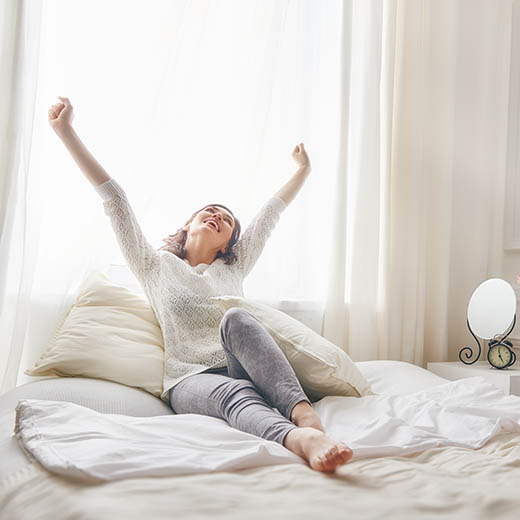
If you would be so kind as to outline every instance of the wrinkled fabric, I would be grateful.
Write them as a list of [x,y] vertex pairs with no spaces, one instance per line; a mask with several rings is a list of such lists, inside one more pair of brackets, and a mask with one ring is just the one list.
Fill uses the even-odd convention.
[[[221,419],[193,414],[142,418],[100,413],[72,403],[27,399],[18,401],[16,409],[15,435],[22,448],[49,471],[84,481],[100,481],[142,476],[161,476],[233,470],[280,464],[306,464],[304,460],[277,443],[234,429]],[[507,395],[481,376],[445,383],[417,393],[400,396],[377,395],[358,398],[331,396],[313,404],[329,436],[350,446],[354,454],[352,460],[390,455],[404,455],[439,446],[456,446],[476,449],[493,437],[503,432],[520,432],[520,397]]]

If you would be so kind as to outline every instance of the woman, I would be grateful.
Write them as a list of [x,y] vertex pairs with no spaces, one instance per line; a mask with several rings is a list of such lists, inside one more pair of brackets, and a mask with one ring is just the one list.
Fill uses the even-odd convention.
[[330,473],[353,457],[350,448],[326,436],[322,425],[287,359],[266,330],[251,314],[239,308],[231,308],[224,314],[210,297],[226,294],[243,296],[242,283],[256,262],[281,213],[293,199],[310,173],[310,163],[302,142],[293,149],[292,156],[300,167],[287,184],[266,202],[240,238],[240,223],[228,208],[220,204],[210,204],[195,212],[182,228],[163,241],[167,243],[156,251],[143,234],[122,187],[111,178],[85,147],[72,127],[73,108],[68,98],[60,97],[61,103],[54,104],[48,111],[49,124],[60,138],[80,168],[102,198],[105,212],[109,217],[121,250],[131,270],[141,284],[159,322],[164,339],[165,356],[162,400],[167,401],[175,413],[197,413],[224,419],[233,427],[269,440],[275,441],[305,459],[314,470]]

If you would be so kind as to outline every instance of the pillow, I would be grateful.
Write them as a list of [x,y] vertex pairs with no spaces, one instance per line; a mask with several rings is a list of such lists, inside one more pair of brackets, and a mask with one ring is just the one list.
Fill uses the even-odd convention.
[[161,329],[148,300],[116,284],[101,271],[89,276],[79,289],[79,294],[44,352],[32,368],[25,370],[25,374],[32,376],[50,375],[57,376],[78,376],[108,380],[132,387],[140,388],[158,397],[163,393],[164,343]]
[[372,361],[356,362],[356,365],[360,371],[369,382],[372,388],[377,394],[394,395],[404,395],[425,390],[450,381],[412,363],[394,360],[374,360]]
[[278,310],[258,302],[237,296],[226,295],[209,298],[219,304],[224,311],[236,306],[246,310],[264,326],[287,358],[309,399],[314,402],[326,396],[351,396],[358,397],[366,395],[374,395],[368,382],[348,355],[340,348],[297,320]]

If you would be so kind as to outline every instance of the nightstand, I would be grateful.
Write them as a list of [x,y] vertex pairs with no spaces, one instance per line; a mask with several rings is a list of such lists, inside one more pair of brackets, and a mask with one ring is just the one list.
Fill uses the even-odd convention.
[[520,369],[511,367],[501,370],[493,368],[487,361],[479,361],[471,365],[465,365],[459,361],[454,362],[433,362],[427,364],[427,369],[439,376],[449,380],[454,380],[478,376],[483,376],[491,383],[508,394],[520,396]]

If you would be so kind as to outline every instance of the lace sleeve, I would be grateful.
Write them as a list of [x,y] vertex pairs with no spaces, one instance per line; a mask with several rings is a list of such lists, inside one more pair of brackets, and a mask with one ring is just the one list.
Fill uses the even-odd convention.
[[257,261],[272,231],[279,220],[281,212],[287,207],[285,202],[277,196],[274,196],[265,203],[238,240],[233,249],[238,258],[237,267],[241,272],[244,278],[249,274]]
[[112,226],[122,253],[130,269],[134,275],[143,286],[150,273],[158,264],[159,254],[150,244],[143,233],[122,187],[113,179],[113,178],[95,188],[103,199],[104,213],[110,217]]

